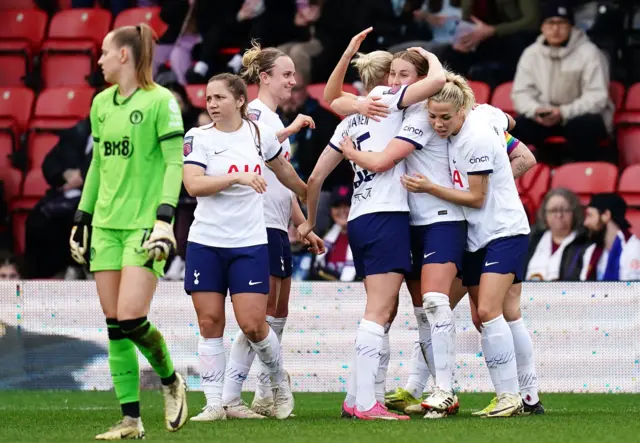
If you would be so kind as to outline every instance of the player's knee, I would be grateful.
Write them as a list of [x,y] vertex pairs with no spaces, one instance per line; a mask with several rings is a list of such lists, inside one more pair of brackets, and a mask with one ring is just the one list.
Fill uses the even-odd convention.
[[495,307],[487,306],[481,304],[477,310],[478,318],[481,323],[485,323],[490,321],[502,315],[501,309],[496,309]]
[[505,307],[503,310],[503,314],[506,321],[509,322],[515,321],[521,318],[521,314],[520,307],[518,306],[516,307]]
[[245,335],[250,341],[255,343],[263,340],[265,335],[265,330],[269,331],[268,330],[268,326],[265,320],[259,321],[253,319],[249,319],[244,321],[238,320],[239,327]]
[[198,319],[200,333],[203,338],[213,338],[222,336],[223,332],[224,332],[225,322],[224,318],[219,318],[215,316],[199,316]]

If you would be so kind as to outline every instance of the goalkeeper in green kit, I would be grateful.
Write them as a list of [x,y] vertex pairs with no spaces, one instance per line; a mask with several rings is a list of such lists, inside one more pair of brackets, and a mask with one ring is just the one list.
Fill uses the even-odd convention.
[[[176,373],[163,336],[147,318],[158,277],[162,276],[166,258],[176,246],[172,223],[182,181],[182,141],[184,130],[179,106],[171,92],[153,82],[151,65],[154,45],[153,32],[147,25],[119,27],[105,37],[99,62],[107,82],[113,85],[96,96],[92,104],[90,119],[94,144],[92,160],[70,237],[71,254],[78,263],[85,264],[88,256],[108,328],[108,359],[115,392],[121,405],[123,419],[105,433],[95,436],[100,440],[137,439],[144,437],[139,401],[140,379],[136,348],[144,355],[161,379],[165,405],[165,426],[170,432],[180,429],[187,419],[186,384],[182,376]],[[89,226],[93,227],[89,245]]]

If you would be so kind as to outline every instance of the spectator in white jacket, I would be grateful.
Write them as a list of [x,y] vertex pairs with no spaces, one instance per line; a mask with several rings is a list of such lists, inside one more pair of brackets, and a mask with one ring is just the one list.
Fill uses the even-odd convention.
[[585,250],[582,260],[582,269],[580,275],[580,280],[599,281],[640,281],[640,240],[629,231],[630,225],[625,217],[626,211],[626,203],[620,196],[614,193],[602,193],[593,195],[585,213],[584,225],[589,231],[590,236],[594,243]]
[[[574,27],[572,10],[568,1],[552,0],[543,8],[541,34],[534,43],[524,51],[518,63],[512,91],[512,99],[518,115],[513,135],[524,142],[535,146],[543,157],[553,155],[553,158],[542,158],[555,163],[566,160],[560,156],[565,152],[573,161],[592,161],[601,158],[599,143],[611,132],[614,107],[609,97],[609,75],[606,57],[589,39],[582,31]],[[551,136],[564,136],[568,141],[569,149],[553,153],[542,151],[544,140]]]

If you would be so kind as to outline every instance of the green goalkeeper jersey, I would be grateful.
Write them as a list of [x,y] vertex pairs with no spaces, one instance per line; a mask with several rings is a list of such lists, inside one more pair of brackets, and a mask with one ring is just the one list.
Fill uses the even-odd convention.
[[88,172],[79,207],[80,210],[93,214],[93,226],[111,229],[136,229],[152,227],[156,218],[156,208],[163,203],[176,207],[179,196],[182,179],[182,139],[184,132],[180,108],[171,91],[158,85],[149,90],[140,88],[127,98],[118,95],[118,86],[114,85],[97,95],[93,101],[90,115],[92,135],[94,141],[92,162]]

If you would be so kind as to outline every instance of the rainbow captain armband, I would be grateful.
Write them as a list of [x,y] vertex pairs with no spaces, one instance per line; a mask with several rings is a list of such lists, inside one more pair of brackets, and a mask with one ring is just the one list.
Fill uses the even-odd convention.
[[520,140],[514,137],[509,133],[505,131],[505,136],[507,148],[507,153],[510,154],[517,147],[520,142]]

